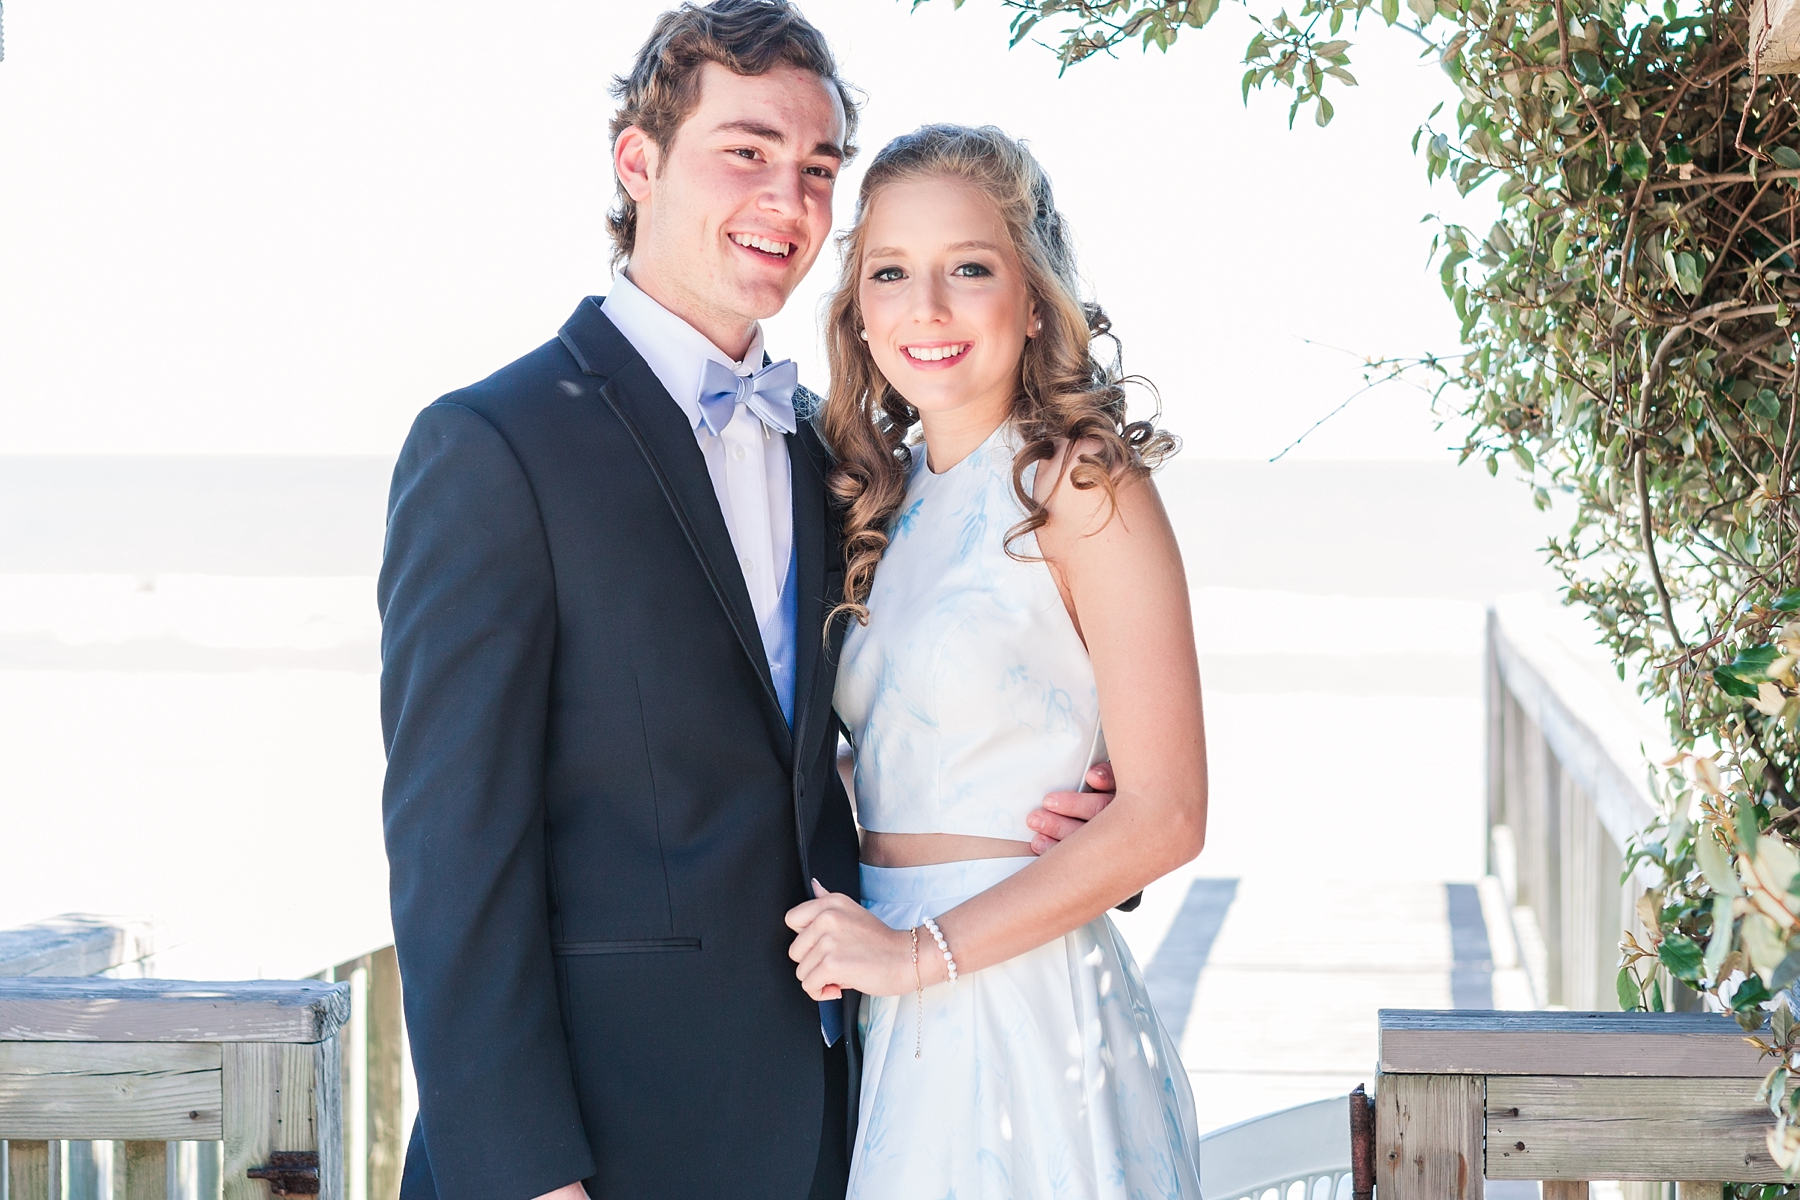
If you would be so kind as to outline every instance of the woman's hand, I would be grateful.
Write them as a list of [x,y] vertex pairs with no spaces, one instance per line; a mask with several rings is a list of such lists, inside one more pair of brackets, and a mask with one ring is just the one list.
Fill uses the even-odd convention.
[[872,995],[897,995],[912,991],[918,986],[913,963],[911,934],[889,928],[848,895],[829,892],[814,880],[816,898],[787,912],[786,922],[797,934],[788,954],[798,964],[796,973],[806,993],[816,1000],[838,999],[845,988]]

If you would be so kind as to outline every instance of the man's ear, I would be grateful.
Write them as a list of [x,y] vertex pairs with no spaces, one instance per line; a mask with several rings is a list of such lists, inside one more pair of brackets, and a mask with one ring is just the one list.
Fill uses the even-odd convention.
[[651,189],[651,182],[656,172],[659,149],[651,137],[636,125],[628,126],[619,133],[614,145],[614,165],[616,174],[628,195],[641,205],[648,199]]

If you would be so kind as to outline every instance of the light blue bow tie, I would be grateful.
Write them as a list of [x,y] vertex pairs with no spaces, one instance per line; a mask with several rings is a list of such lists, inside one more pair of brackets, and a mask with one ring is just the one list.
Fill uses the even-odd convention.
[[787,434],[795,433],[797,427],[793,398],[798,382],[797,365],[790,359],[769,365],[748,376],[740,376],[719,361],[707,359],[704,366],[698,401],[703,422],[715,436],[720,435],[733,418],[737,406],[742,403],[769,428]]

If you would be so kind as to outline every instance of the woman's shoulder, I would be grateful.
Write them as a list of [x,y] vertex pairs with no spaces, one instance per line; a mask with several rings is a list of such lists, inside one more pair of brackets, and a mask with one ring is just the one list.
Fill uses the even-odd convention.
[[1050,525],[1096,533],[1115,516],[1147,501],[1154,504],[1155,488],[1148,469],[1116,444],[1097,436],[1055,439],[1051,455],[1039,462],[1031,490],[1035,500],[1046,508]]

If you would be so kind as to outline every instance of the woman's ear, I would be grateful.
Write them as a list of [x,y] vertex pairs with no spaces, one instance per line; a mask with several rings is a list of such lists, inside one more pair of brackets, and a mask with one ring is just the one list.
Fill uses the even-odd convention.
[[614,168],[622,186],[633,201],[642,204],[648,199],[655,171],[658,148],[649,135],[633,124],[622,130],[614,144]]
[[1026,334],[1028,338],[1037,336],[1042,331],[1043,323],[1036,300],[1032,300],[1028,316]]

